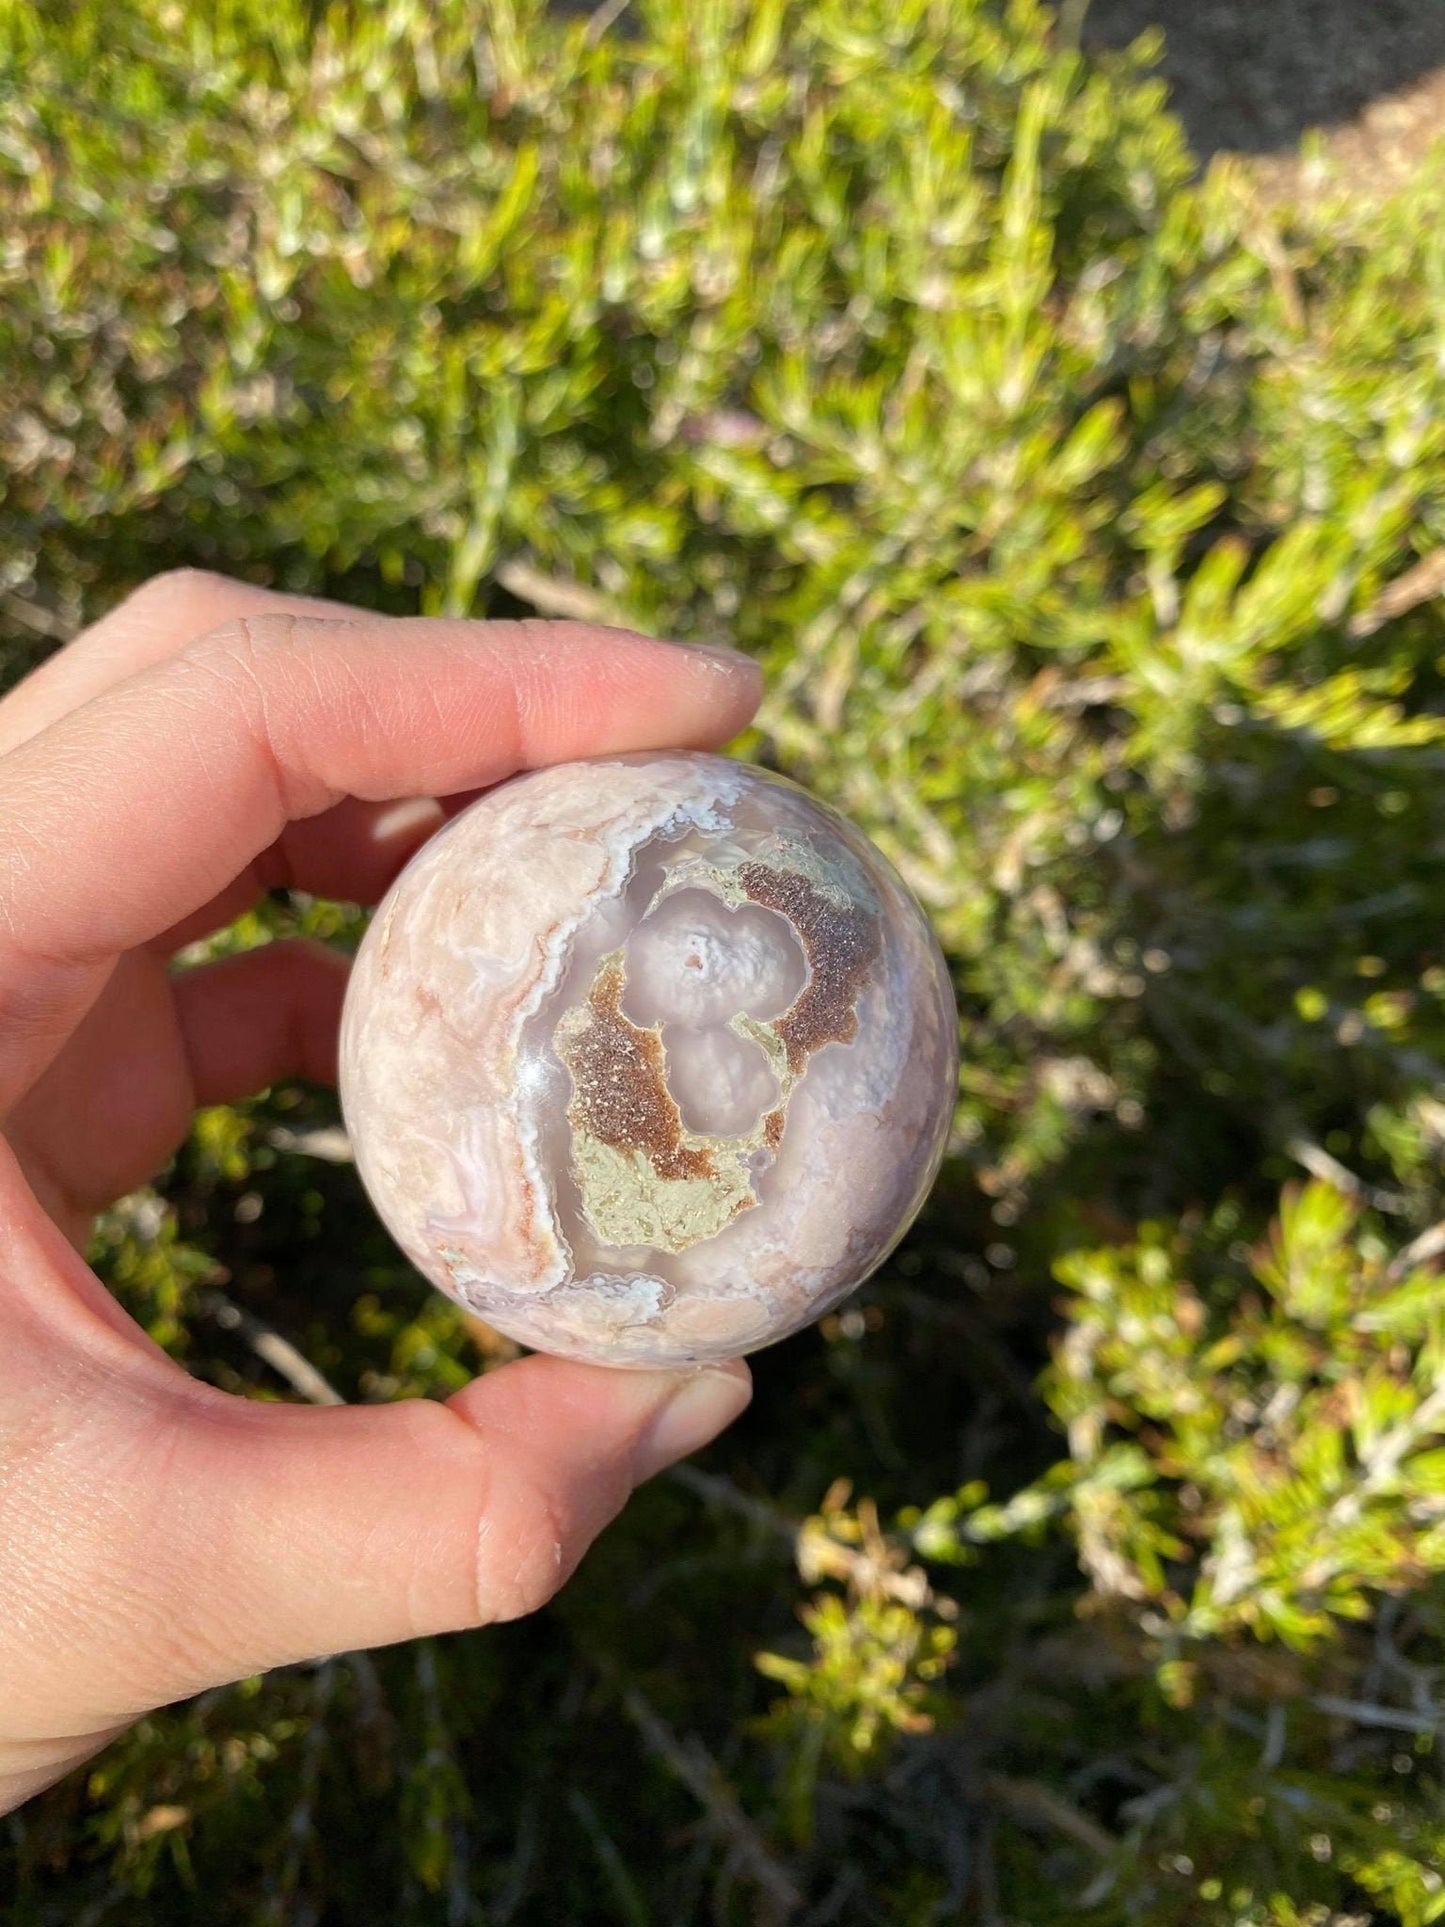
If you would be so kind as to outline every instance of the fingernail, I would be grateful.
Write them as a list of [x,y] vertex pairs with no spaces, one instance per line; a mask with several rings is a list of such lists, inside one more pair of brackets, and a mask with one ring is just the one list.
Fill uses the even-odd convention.
[[704,659],[732,672],[744,669],[753,675],[760,676],[762,672],[755,660],[744,652],[727,646],[687,641],[673,644],[692,655]]
[[735,1371],[704,1369],[684,1380],[641,1435],[634,1456],[634,1480],[639,1484],[712,1440],[746,1408],[751,1396],[751,1382],[745,1368]]
[[420,839],[433,833],[446,820],[437,800],[426,798],[409,798],[397,802],[377,812],[371,822],[371,838],[377,844],[413,837]]

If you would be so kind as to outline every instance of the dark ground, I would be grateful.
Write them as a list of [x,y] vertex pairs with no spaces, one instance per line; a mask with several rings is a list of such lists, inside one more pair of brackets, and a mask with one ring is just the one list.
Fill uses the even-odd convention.
[[1124,45],[1152,25],[1167,35],[1163,69],[1193,145],[1202,158],[1224,150],[1268,157],[1261,172],[1267,180],[1293,170],[1292,154],[1302,134],[1315,127],[1326,131],[1331,154],[1364,186],[1395,182],[1445,131],[1445,0],[1093,0],[1084,15],[1082,41],[1097,47]]

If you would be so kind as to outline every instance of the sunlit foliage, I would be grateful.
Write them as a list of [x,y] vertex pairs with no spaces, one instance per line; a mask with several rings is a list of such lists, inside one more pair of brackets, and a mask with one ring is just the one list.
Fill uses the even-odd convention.
[[[743,747],[841,803],[889,850],[935,918],[956,975],[965,1061],[951,1158],[921,1226],[849,1307],[759,1361],[756,1407],[726,1442],[642,1496],[554,1607],[526,1625],[293,1670],[158,1715],[0,1833],[24,1923],[881,1923],[885,1927],[1420,1927],[1445,1918],[1445,1314],[1438,1273],[1445,1247],[1445,808],[1445,169],[1389,198],[1267,208],[1235,167],[1200,182],[1143,55],[1090,64],[1031,0],[656,0],[603,27],[514,1],[81,0],[62,8],[0,0],[0,662],[6,681],[147,573],[189,563],[404,612],[583,614],[750,648],[770,671],[767,709]],[[510,1347],[422,1289],[366,1212],[326,1093],[281,1088],[236,1111],[205,1113],[173,1171],[100,1225],[94,1256],[123,1301],[188,1368],[248,1397],[443,1395]],[[351,943],[355,912],[296,899],[268,902],[220,941],[235,947],[296,927]]]

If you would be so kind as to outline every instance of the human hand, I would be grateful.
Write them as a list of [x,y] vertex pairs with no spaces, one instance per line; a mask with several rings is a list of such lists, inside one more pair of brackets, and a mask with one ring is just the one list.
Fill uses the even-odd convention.
[[195,1106],[233,1101],[288,1075],[330,1080],[346,962],[318,945],[284,942],[178,974],[169,960],[277,884],[373,903],[454,800],[523,768],[595,753],[724,742],[757,704],[757,674],[745,661],[574,624],[394,620],[185,570],[150,582],[0,701],[0,1812],[56,1779],[147,1710],[217,1684],[305,1658],[519,1616],[548,1599],[636,1484],[713,1437],[748,1401],[747,1370],[618,1372],[537,1356],[491,1371],[450,1399],[327,1409],[236,1399],[187,1376],[123,1312],[79,1256],[96,1211],[147,1179],[180,1144]]

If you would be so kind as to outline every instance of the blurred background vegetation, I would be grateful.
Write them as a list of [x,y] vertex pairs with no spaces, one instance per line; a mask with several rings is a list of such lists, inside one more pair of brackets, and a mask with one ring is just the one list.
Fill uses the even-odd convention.
[[[75,0],[61,9],[0,0],[0,670],[7,682],[145,575],[184,562],[397,611],[594,614],[755,651],[772,690],[744,752],[814,785],[884,845],[935,918],[958,984],[964,1064],[951,1158],[916,1233],[840,1315],[761,1358],[752,1413],[707,1456],[643,1493],[553,1608],[524,1625],[300,1668],[165,1711],[0,1828],[0,1878],[24,1927],[140,1922],[686,1927],[690,1923],[1009,1927],[1416,1927],[1445,1918],[1445,1227],[1445,700],[1445,166],[1422,161],[1403,188],[1312,173],[1310,194],[1281,199],[1226,158],[1202,178],[1149,64],[1158,47],[1081,54],[1077,4],[1057,20],[1029,0],[664,0],[570,21],[519,0]],[[443,1395],[509,1348],[421,1286],[364,1206],[329,1092],[285,1088],[202,1117],[175,1168],[101,1225],[95,1258],[123,1303],[193,1371],[249,1397]],[[251,945],[298,926],[354,943],[354,907],[274,899],[221,940]]]

